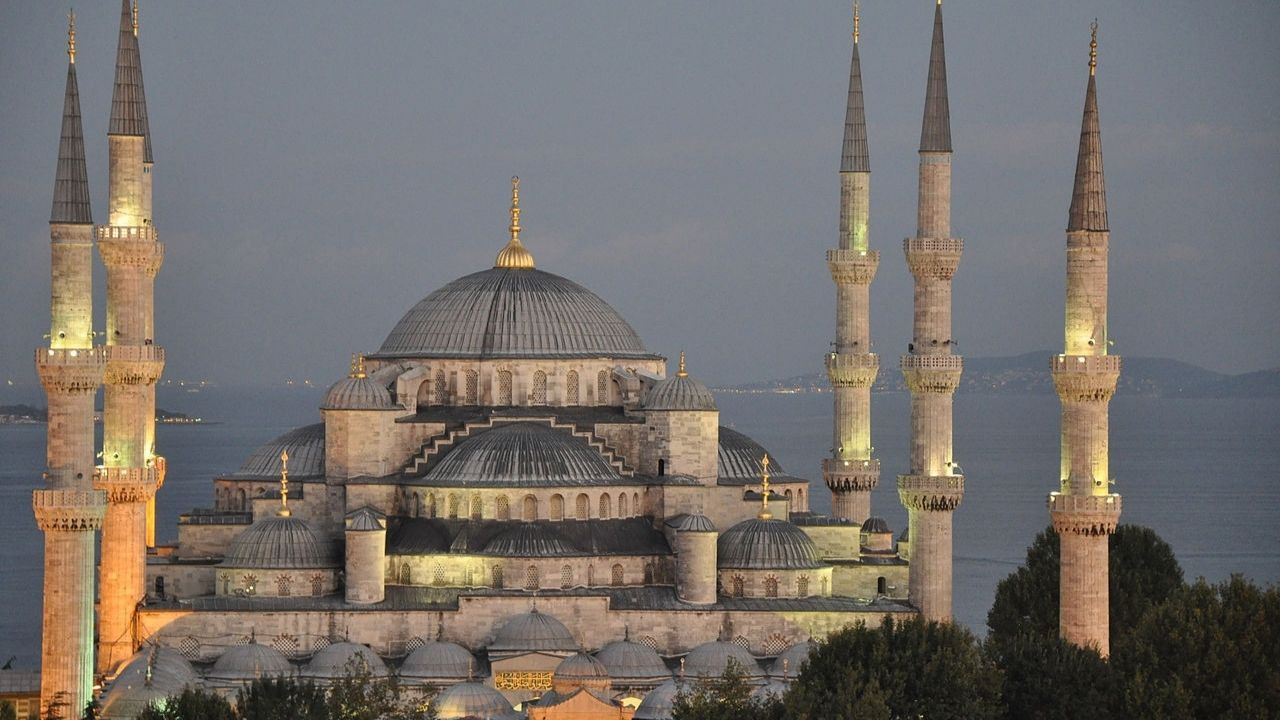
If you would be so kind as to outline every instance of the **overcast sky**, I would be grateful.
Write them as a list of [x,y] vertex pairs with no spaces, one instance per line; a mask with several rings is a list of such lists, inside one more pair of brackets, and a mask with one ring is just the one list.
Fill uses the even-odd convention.
[[[505,242],[510,176],[521,175],[524,237],[540,267],[592,288],[629,320],[652,350],[671,356],[686,348],[693,374],[717,384],[817,371],[834,331],[834,291],[823,257],[837,237],[838,168],[850,46],[850,10],[846,2],[299,2],[142,2],[141,45],[155,156],[155,221],[168,250],[156,288],[157,342],[168,349],[167,378],[274,385],[291,376],[326,383],[344,374],[349,352],[373,350],[414,302],[453,278],[488,267]],[[953,227],[967,248],[954,282],[955,336],[964,355],[987,356],[1061,348],[1065,229],[1085,85],[1090,20],[1100,19],[1099,95],[1111,228],[1111,318],[1116,353],[1171,356],[1230,373],[1280,366],[1280,2],[950,0],[944,5],[954,148]],[[0,377],[34,385],[31,353],[48,329],[48,222],[65,72],[65,7],[46,0],[10,0],[0,5]],[[915,227],[917,150],[933,9],[931,0],[866,0],[861,45],[872,167],[871,243],[884,254],[872,291],[872,338],[883,357],[900,355],[911,332],[911,281],[899,248]],[[119,5],[105,0],[78,7],[78,68],[95,220],[106,222],[108,120]]]

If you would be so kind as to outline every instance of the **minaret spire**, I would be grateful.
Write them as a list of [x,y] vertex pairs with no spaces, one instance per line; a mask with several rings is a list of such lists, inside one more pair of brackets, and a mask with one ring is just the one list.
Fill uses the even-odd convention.
[[129,0],[122,0],[122,7],[111,113],[108,131],[108,135],[128,135],[145,136],[147,132],[146,114],[140,58],[137,39],[134,29],[133,7]]
[[75,42],[75,14],[73,8],[68,15],[68,55],[70,64],[74,64],[76,51]]
[[1090,49],[1089,70],[1072,199],[1069,211],[1068,231],[1088,230],[1105,231],[1109,229],[1107,211],[1098,108],[1096,93],[1097,27],[1096,21],[1092,26]]
[[69,17],[68,40],[68,68],[64,98],[64,104],[52,210],[50,222],[57,223],[92,224],[92,220],[75,61],[75,35],[74,12]]
[[839,236],[836,248],[827,251],[827,264],[837,290],[835,347],[826,354],[825,362],[833,393],[833,428],[831,457],[823,461],[824,481],[832,493],[832,515],[859,523],[870,517],[870,496],[879,479],[879,462],[872,457],[870,418],[870,388],[878,372],[878,357],[872,352],[869,331],[869,288],[878,266],[879,253],[869,248],[869,196],[870,168],[860,62],[860,7],[855,3],[850,69],[840,170]]
[[509,224],[510,239],[508,243],[499,253],[495,262],[495,268],[531,269],[535,268],[533,256],[523,245],[520,239],[520,213],[519,194],[520,180],[517,176],[511,179],[511,187],[510,226]]
[[927,84],[925,109],[921,137],[920,152],[952,152],[951,142],[943,25],[942,4],[939,0],[935,7],[933,32]]

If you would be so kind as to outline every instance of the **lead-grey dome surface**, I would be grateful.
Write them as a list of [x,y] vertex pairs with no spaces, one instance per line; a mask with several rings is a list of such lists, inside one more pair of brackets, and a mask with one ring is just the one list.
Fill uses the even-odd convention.
[[891,532],[886,521],[882,518],[873,516],[865,520],[861,527],[861,532],[876,533],[887,533]]
[[475,660],[471,653],[460,645],[449,642],[434,641],[426,643],[411,652],[399,669],[399,675],[406,678],[452,680],[470,678],[475,672]]
[[641,703],[637,708],[633,720],[671,720],[674,708],[674,700],[683,687],[674,680],[667,680],[646,694]]
[[102,704],[102,718],[132,720],[154,701],[161,701],[170,696],[178,694],[186,687],[197,685],[197,676],[189,662],[175,651],[165,648],[144,648],[133,657],[108,688]]
[[260,519],[233,540],[224,557],[222,566],[238,568],[295,569],[332,567],[333,563],[323,550],[316,536],[304,520],[294,517],[276,517]]
[[295,671],[285,656],[275,649],[255,642],[243,645],[236,645],[229,648],[219,657],[207,674],[210,679],[228,681],[252,681],[260,678],[290,675]]
[[487,543],[484,549],[484,553],[506,557],[558,557],[582,555],[583,553],[546,523],[523,522],[499,534]]
[[803,664],[816,648],[816,643],[809,641],[793,644],[784,650],[777,658],[771,667],[770,674],[775,677],[781,677],[785,676],[790,679],[795,679],[800,673]]
[[280,453],[287,451],[289,456],[289,474],[291,479],[301,479],[311,477],[323,477],[324,471],[325,433],[324,423],[316,423],[291,430],[258,447],[231,477],[258,478],[279,478],[281,470]]
[[469,486],[487,486],[512,487],[616,484],[622,476],[600,453],[583,439],[563,430],[542,423],[516,422],[499,425],[465,440],[443,457],[427,475],[428,482],[461,482]]
[[317,652],[306,666],[305,676],[316,679],[329,680],[341,678],[347,674],[349,664],[363,662],[367,667],[372,677],[387,677],[389,673],[383,660],[367,646],[350,642],[340,642],[328,645]]
[[373,358],[614,358],[647,359],[658,357],[646,350],[631,326],[611,307],[592,292],[563,277],[535,269],[491,268],[459,278],[426,296],[401,318]]
[[714,396],[707,386],[694,378],[677,374],[656,383],[645,397],[644,406],[648,410],[716,411],[717,407]]
[[505,652],[516,651],[543,650],[575,652],[579,650],[578,644],[568,629],[556,618],[540,612],[535,608],[529,612],[517,615],[508,620],[498,632],[495,639],[487,648],[491,651]]
[[[722,483],[726,481],[731,484],[752,484],[761,482],[763,457],[768,451],[756,441],[744,434],[722,425],[719,429],[718,462],[718,474]],[[806,482],[788,474],[774,455],[769,453],[771,479],[775,482]]]
[[441,720],[458,720],[462,718],[479,718],[483,720],[504,720],[514,714],[513,706],[496,690],[480,683],[466,682],[451,686],[438,695],[433,703],[437,716]]
[[322,407],[326,409],[388,409],[396,407],[387,388],[371,378],[365,377],[346,377],[333,384],[328,390]]
[[730,659],[737,661],[746,678],[758,678],[764,675],[754,657],[744,648],[736,643],[723,641],[711,641],[698,646],[689,652],[685,659],[684,669],[687,675],[700,678],[720,678],[724,673]]
[[552,681],[556,682],[594,688],[603,683],[607,685],[611,676],[610,670],[597,658],[587,653],[579,652],[561,661],[554,670]]
[[607,669],[612,678],[616,680],[652,680],[671,677],[671,671],[651,647],[626,640],[609,643],[596,653],[596,657]]
[[717,548],[717,564],[720,568],[743,569],[803,569],[823,567],[816,545],[803,530],[788,522],[775,519],[750,519],[738,523],[719,536]]

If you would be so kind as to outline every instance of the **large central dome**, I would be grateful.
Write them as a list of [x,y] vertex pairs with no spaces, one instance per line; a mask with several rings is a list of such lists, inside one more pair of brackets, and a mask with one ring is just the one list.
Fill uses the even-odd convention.
[[496,267],[462,277],[429,294],[405,314],[385,340],[374,358],[605,358],[650,359],[658,357],[646,350],[633,329],[618,313],[594,293],[565,278],[536,269]]

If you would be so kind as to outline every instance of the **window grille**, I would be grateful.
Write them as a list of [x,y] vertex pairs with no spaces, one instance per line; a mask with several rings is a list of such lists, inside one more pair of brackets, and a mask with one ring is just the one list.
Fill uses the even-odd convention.
[[597,404],[602,405],[608,404],[608,376],[607,371],[602,370],[598,373],[597,380]]
[[611,580],[613,586],[622,586],[624,583],[624,570],[622,564],[614,564],[612,567],[612,576]]
[[200,657],[201,651],[201,643],[194,637],[189,636],[180,641],[178,649],[181,655],[189,659],[195,659]]
[[470,515],[471,519],[476,520],[480,520],[482,517],[482,501],[480,495],[476,495],[471,498]]
[[452,519],[456,519],[459,513],[460,499],[457,494],[450,494],[448,497],[448,518]]
[[501,495],[496,498],[495,505],[495,514],[497,519],[502,520],[510,520],[510,514],[509,501],[506,495]]
[[566,385],[565,405],[579,405],[579,376],[576,370],[570,370],[566,375],[565,381]]
[[562,589],[568,589],[572,587],[573,581],[573,574],[572,567],[568,565],[563,565],[561,572],[561,585]]
[[446,575],[445,568],[439,564],[435,564],[433,571],[433,583],[438,586],[442,586],[446,584]]
[[600,495],[599,502],[599,519],[608,519],[612,516],[611,501],[610,497],[607,493]]
[[320,574],[311,575],[311,591],[313,596],[320,596],[323,594],[324,582],[324,576]]
[[546,404],[547,379],[545,372],[539,370],[534,373],[533,377],[532,400],[533,404],[538,405],[542,405]]
[[465,375],[465,404],[470,405],[479,405],[478,379],[478,373],[475,371],[467,371]]
[[656,652],[658,648],[657,640],[652,636],[646,635],[639,638],[639,644],[644,645],[648,647]]
[[497,404],[507,406],[512,405],[512,373],[507,370],[502,370],[498,372],[498,399]]
[[449,398],[448,386],[445,374],[443,370],[436,370],[434,386],[435,396],[435,404],[442,405],[448,404]]
[[525,582],[525,589],[531,591],[539,589],[540,585],[540,581],[538,567],[534,565],[527,566]]
[[577,495],[576,502],[576,518],[579,520],[587,520],[589,516],[589,497],[584,493]]
[[765,587],[765,596],[769,598],[774,598],[778,597],[778,578],[774,576],[767,576],[764,583]]
[[802,575],[797,578],[797,594],[801,597],[807,597],[809,594],[809,577]]
[[735,575],[732,579],[732,589],[731,594],[735,597],[743,597],[745,593],[745,579],[740,575]]
[[748,639],[741,635],[737,635],[739,636],[734,637],[732,641],[735,644],[746,650],[750,651],[751,649],[750,643]]
[[[766,640],[764,644],[765,655],[771,656],[781,654],[789,645],[787,639],[780,633],[774,632]],[[798,673],[800,667],[789,667],[788,671],[794,674]]]
[[495,589],[502,589],[504,585],[503,569],[501,565],[494,565],[492,568],[492,584]]
[[291,595],[291,588],[292,580],[291,576],[285,575],[277,576],[277,594],[282,597]]
[[400,572],[399,583],[403,585],[411,585],[411,570],[408,563],[403,563]]

